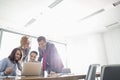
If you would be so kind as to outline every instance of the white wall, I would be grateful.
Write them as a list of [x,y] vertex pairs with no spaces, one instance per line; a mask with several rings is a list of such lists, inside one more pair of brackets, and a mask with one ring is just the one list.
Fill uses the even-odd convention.
[[89,34],[91,35],[79,36],[74,37],[67,39],[69,40],[68,45],[68,50],[67,48],[68,54],[67,52],[68,58],[68,62],[69,66],[71,69],[72,73],[86,73],[87,70],[89,65],[92,64],[100,64],[102,65],[107,64],[107,59],[106,57],[104,45],[103,38],[102,34]]
[[104,38],[106,51],[107,53],[108,63],[111,64],[120,64],[120,27],[118,27],[114,29],[111,29],[108,31],[104,33]]

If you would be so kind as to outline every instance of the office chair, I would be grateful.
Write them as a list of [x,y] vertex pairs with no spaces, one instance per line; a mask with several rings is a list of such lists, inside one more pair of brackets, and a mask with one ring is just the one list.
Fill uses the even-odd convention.
[[89,67],[87,74],[85,78],[85,80],[95,80],[96,76],[96,71],[98,66],[101,66],[98,64],[91,64]]
[[102,66],[101,71],[101,75],[100,80],[120,80],[120,64],[118,65],[114,65],[116,64],[112,65],[106,65]]
[[62,73],[71,73],[71,69],[69,68],[63,68]]

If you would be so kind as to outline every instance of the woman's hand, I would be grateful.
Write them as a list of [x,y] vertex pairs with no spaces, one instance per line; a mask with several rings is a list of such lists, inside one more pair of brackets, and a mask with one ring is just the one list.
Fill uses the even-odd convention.
[[8,67],[4,72],[5,75],[12,73],[13,69],[12,67]]

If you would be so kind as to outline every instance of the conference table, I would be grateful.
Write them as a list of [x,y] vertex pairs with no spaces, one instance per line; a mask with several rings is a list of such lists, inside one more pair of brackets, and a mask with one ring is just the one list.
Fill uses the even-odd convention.
[[[48,77],[34,76],[2,76],[1,75],[0,80],[74,80],[85,79],[86,75],[85,74],[77,75],[79,74],[76,75],[70,74],[68,75],[63,75],[55,77]],[[100,77],[100,74],[96,74],[96,77]]]

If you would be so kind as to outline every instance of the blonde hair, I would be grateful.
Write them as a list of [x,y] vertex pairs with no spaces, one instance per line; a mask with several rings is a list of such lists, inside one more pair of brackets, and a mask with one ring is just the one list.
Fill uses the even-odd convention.
[[29,37],[27,36],[23,36],[20,41],[21,46],[23,46],[28,43],[29,39]]

